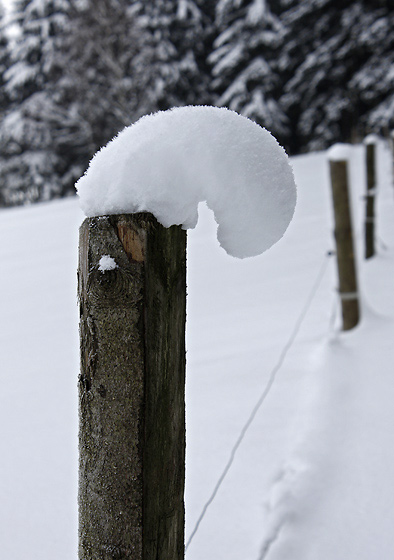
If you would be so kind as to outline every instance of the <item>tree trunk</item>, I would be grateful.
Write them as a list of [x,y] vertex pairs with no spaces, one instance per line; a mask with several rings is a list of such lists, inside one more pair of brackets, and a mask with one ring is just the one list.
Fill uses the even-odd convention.
[[177,226],[166,229],[160,225],[151,214],[142,214],[109,216],[86,219],[80,229],[79,285],[81,360],[79,387],[80,425],[79,435],[80,457],[79,480],[79,560],[182,560],[184,555],[185,401],[186,232]]
[[375,144],[371,143],[366,145],[366,159],[367,181],[366,204],[365,231],[365,258],[368,259],[375,255],[375,203],[376,181],[376,148]]
[[339,291],[342,308],[343,330],[347,330],[351,329],[357,325],[359,321],[359,303],[352,229],[349,200],[347,170],[347,165],[346,161],[330,161],[330,169],[335,222],[335,230],[336,250],[339,281]]

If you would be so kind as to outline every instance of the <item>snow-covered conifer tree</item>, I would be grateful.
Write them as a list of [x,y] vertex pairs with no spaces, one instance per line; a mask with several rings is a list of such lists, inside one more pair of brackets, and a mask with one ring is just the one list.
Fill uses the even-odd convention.
[[218,0],[216,7],[216,24],[218,31],[213,50],[208,59],[212,67],[212,87],[217,94],[216,105],[226,106],[252,119],[266,127],[281,139],[285,139],[288,133],[286,116],[277,102],[280,92],[280,80],[275,57],[282,45],[284,30],[277,16],[273,14],[267,0]]
[[298,151],[308,146],[312,148],[321,148],[341,138],[340,122],[351,119],[353,109],[352,104],[345,91],[344,85],[349,78],[349,65],[352,56],[351,45],[346,36],[351,29],[343,25],[343,10],[352,2],[344,0],[341,8],[335,0],[307,0],[303,2],[299,0],[285,0],[284,3],[288,8],[281,17],[287,31],[287,35],[280,61],[287,82],[281,100],[281,105],[290,117],[293,131],[293,150]]
[[361,123],[366,132],[376,132],[385,134],[394,128],[394,7],[390,8],[389,3],[381,2],[375,2],[372,10],[365,13],[363,27],[358,35],[358,42],[369,55],[367,59],[356,72],[349,83],[349,88],[353,96],[357,96],[362,109]]
[[92,140],[91,155],[100,147],[107,142],[121,129],[135,120],[139,106],[144,100],[146,94],[143,90],[140,77],[135,70],[135,58],[144,46],[144,31],[141,19],[142,2],[126,0],[75,0],[69,39],[67,79],[73,84],[73,93],[83,120],[90,127]]
[[208,91],[209,71],[206,61],[206,51],[211,29],[212,0],[154,0],[150,2],[135,0],[78,0],[78,8],[73,23],[71,34],[72,63],[70,67],[82,107],[84,118],[91,123],[96,149],[105,143],[118,131],[144,114],[178,105],[209,103]]
[[[385,2],[378,0],[362,1],[338,0],[281,0],[287,9],[282,15],[282,21],[288,33],[279,59],[286,83],[284,94],[280,100],[281,105],[290,117],[294,134],[292,149],[296,151],[306,149],[321,149],[337,141],[348,141],[360,139],[365,132],[365,124],[374,120],[382,121],[381,114],[387,115],[387,109],[390,105],[388,94],[393,83],[389,76],[392,63],[393,28],[389,26],[389,9]],[[386,109],[375,112],[371,110],[379,101],[387,105]],[[370,116],[366,119],[365,114],[369,110]]]
[[[2,4],[0,4],[0,123],[4,120],[5,113],[8,105],[8,97],[5,90],[5,74],[9,65],[9,42],[6,34],[5,23],[5,16]],[[2,186],[0,182],[0,206],[4,206],[4,200],[2,192]],[[2,158],[0,154],[0,168],[2,164]]]
[[13,45],[11,63],[5,74],[5,90],[9,100],[9,105],[0,127],[0,145],[2,156],[2,163],[0,171],[0,183],[4,201],[8,205],[44,200],[65,194],[83,170],[80,157],[75,148],[79,144],[86,141],[86,130],[81,124],[77,109],[70,100],[71,84],[66,81],[65,70],[68,64],[64,42],[70,32],[69,3],[62,0],[18,0],[15,4],[12,24],[17,26],[18,33]]
[[0,114],[3,113],[6,106],[6,100],[7,98],[4,86],[5,84],[5,74],[8,68],[9,64],[10,51],[9,48],[9,43],[6,32],[5,25],[5,16],[2,4],[0,2]]
[[139,75],[145,83],[144,90],[146,94],[146,108],[142,106],[142,113],[153,110],[161,110],[176,106],[191,104],[211,104],[212,100],[209,91],[209,68],[206,61],[207,54],[211,47],[213,26],[214,6],[212,0],[154,0],[144,5],[144,22],[147,40],[136,62]]
[[10,204],[62,195],[73,188],[74,181],[83,171],[94,152],[106,143],[120,130],[143,114],[177,105],[209,103],[209,68],[206,62],[206,52],[212,32],[213,0],[157,0],[147,3],[137,0],[16,0],[14,19],[20,30],[15,46],[12,64],[6,74],[6,90],[13,102],[0,128],[0,143],[6,160],[2,168],[2,181]]

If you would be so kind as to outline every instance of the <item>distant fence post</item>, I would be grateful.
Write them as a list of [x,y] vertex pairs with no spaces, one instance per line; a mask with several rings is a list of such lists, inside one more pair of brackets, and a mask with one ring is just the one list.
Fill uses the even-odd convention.
[[329,159],[335,223],[335,229],[336,251],[339,281],[339,293],[341,300],[342,312],[343,330],[350,330],[358,324],[360,315],[359,306],[359,300],[353,239],[349,199],[348,184],[348,177],[347,162],[343,160]]
[[390,145],[392,162],[392,177],[393,187],[394,185],[394,131],[393,129],[390,133],[390,142],[389,140]]
[[369,141],[367,138],[366,147],[366,172],[367,178],[366,201],[365,226],[365,258],[368,259],[375,255],[375,205],[376,183],[376,145],[374,141]]
[[186,242],[186,232],[179,227],[163,228],[151,214],[141,213],[132,215],[107,216],[86,219],[80,228],[79,277],[81,368],[79,384],[80,426],[79,431],[80,460],[79,478],[79,560],[184,560],[185,390]]

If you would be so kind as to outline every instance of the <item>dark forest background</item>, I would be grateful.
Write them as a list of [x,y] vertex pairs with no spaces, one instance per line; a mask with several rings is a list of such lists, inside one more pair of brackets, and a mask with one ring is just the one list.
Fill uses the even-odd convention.
[[92,155],[119,131],[145,114],[187,104],[226,106],[252,119],[269,129],[290,154],[325,148],[336,141],[355,142],[371,132],[388,135],[394,126],[394,7],[391,0],[153,0],[149,1],[105,0],[16,0],[12,14],[0,13],[0,206],[12,206],[74,194],[74,183],[85,170]]

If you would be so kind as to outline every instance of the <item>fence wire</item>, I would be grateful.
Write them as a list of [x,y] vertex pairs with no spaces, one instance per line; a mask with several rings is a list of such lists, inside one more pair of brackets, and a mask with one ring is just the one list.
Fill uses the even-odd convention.
[[293,329],[288,340],[279,356],[278,360],[271,372],[267,383],[263,391],[242,428],[238,437],[234,445],[231,450],[229,458],[209,498],[205,504],[189,537],[186,544],[186,551],[187,551],[203,520],[209,507],[214,500],[233,463],[237,452],[247,432],[270,391],[272,387],[278,372],[282,366],[287,355],[294,342],[304,320],[309,310],[311,304],[324,276],[328,266],[329,259],[334,253],[328,250],[325,257],[299,316],[296,321]]

